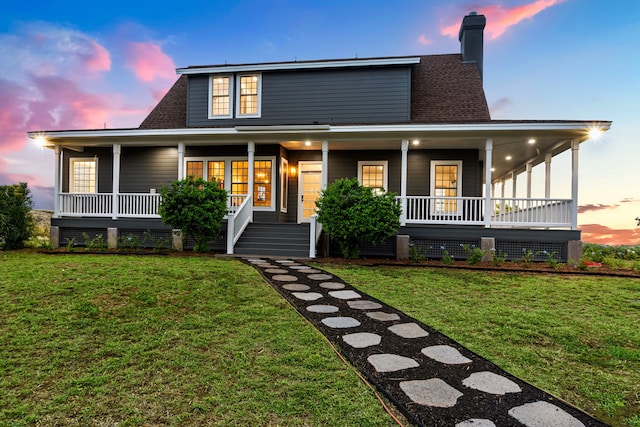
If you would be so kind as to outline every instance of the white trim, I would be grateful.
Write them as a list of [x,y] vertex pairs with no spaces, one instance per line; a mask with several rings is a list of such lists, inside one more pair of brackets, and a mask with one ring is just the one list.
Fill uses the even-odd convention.
[[[262,84],[262,77],[261,73],[242,73],[235,76],[236,83],[235,98],[235,118],[257,118],[261,117],[261,106]],[[257,77],[257,109],[256,113],[252,114],[243,114],[240,112],[241,104],[240,100],[241,96],[241,86],[240,81],[242,77]]]
[[237,65],[226,65],[203,67],[176,68],[177,75],[188,74],[226,73],[239,72],[268,71],[277,70],[317,69],[326,68],[360,67],[367,66],[402,65],[410,65],[420,63],[420,57],[405,57],[401,58],[356,59],[330,61],[289,62]]
[[289,184],[288,186],[289,174],[289,166],[288,159],[282,157],[280,164],[280,212],[287,213],[288,209],[288,192]]
[[[234,76],[231,74],[226,74],[222,75],[213,75],[209,76],[208,91],[208,119],[226,119],[233,118],[234,81]],[[213,80],[216,78],[228,78],[229,86],[228,90],[229,94],[228,96],[229,100],[228,105],[228,114],[224,115],[214,115],[212,109],[213,111]]]
[[[430,195],[432,198],[449,197],[461,198],[462,194],[462,168],[463,164],[462,160],[430,160]],[[457,166],[456,183],[456,196],[451,196],[439,195],[435,194],[435,170],[437,166],[445,166],[448,165],[453,165]],[[458,216],[462,214],[462,203],[456,203],[456,212],[441,212],[437,210],[437,202],[435,202],[430,204],[430,212],[439,216],[444,216],[448,215],[453,216]]]
[[74,168],[73,164],[80,161],[89,162],[91,161],[95,163],[95,167],[94,186],[95,190],[90,193],[98,193],[98,157],[70,157],[69,162],[68,187],[69,193],[88,193],[84,192],[72,191],[73,184],[75,176],[74,175]]
[[[225,161],[225,188],[230,194],[231,188],[232,180],[231,162],[236,161],[249,161],[248,156],[245,157],[241,156],[223,157],[217,156],[191,156],[184,158],[183,168],[185,175],[187,169],[186,164],[190,161],[199,161],[203,162],[203,179],[208,180],[207,172],[208,173],[207,161]],[[253,207],[254,210],[261,211],[275,211],[276,195],[277,191],[273,183],[277,183],[276,176],[276,156],[255,156],[253,161],[271,161],[271,175],[270,182],[272,186],[271,195],[271,207]],[[250,187],[249,187],[252,195],[254,190]],[[179,179],[184,179],[187,177],[185,176]]]
[[363,185],[362,178],[362,167],[366,165],[367,166],[383,166],[383,190],[388,191],[388,160],[372,160],[370,161],[358,161],[358,175],[357,177],[360,185]]

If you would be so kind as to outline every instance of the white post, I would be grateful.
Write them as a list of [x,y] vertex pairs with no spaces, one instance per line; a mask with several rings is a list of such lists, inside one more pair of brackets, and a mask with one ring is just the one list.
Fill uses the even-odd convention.
[[572,159],[572,184],[571,188],[572,206],[572,212],[571,225],[573,231],[578,229],[577,213],[578,209],[578,174],[579,152],[579,141],[575,139],[571,141]]
[[485,207],[484,217],[485,228],[491,228],[491,220],[493,207],[492,206],[492,155],[493,140],[489,138],[486,140],[485,147]]
[[501,198],[505,199],[505,186],[506,188],[505,182],[505,178],[503,178],[500,180],[501,190]]
[[235,225],[235,214],[229,213],[227,217],[227,254],[230,255],[234,253],[234,241],[233,243],[234,238],[235,230],[234,231]]
[[180,180],[184,179],[184,162],[185,148],[185,144],[183,143],[179,143],[178,146],[178,175],[177,179]]
[[250,222],[253,222],[254,215],[253,214],[253,205],[254,183],[254,178],[255,146],[255,142],[248,142],[248,195],[250,198],[250,203],[248,207],[250,210]]
[[529,200],[532,196],[532,164],[527,162],[526,166],[527,182],[527,187],[526,196]]
[[401,163],[401,186],[400,190],[401,200],[401,208],[402,210],[400,220],[402,226],[406,225],[407,211],[407,187],[408,165],[408,149],[409,141],[406,139],[402,140],[401,147],[402,152]]
[[514,200],[517,196],[517,175],[515,171],[513,172],[512,173],[512,198],[514,198]]
[[61,183],[62,157],[62,151],[57,144],[55,147],[55,154],[54,191],[54,209],[53,218],[59,218],[60,204]]
[[321,190],[325,190],[328,184],[328,159],[329,145],[327,140],[322,140],[322,160],[321,183]]
[[551,179],[551,166],[552,154],[548,152],[545,156],[545,198],[549,199],[550,197]]
[[112,192],[112,219],[117,219],[119,212],[118,200],[119,194],[120,168],[120,164],[121,144],[113,144],[113,153]]
[[316,256],[316,239],[315,241],[317,222],[317,215],[315,214],[310,216],[310,228],[309,251],[309,258],[315,258]]

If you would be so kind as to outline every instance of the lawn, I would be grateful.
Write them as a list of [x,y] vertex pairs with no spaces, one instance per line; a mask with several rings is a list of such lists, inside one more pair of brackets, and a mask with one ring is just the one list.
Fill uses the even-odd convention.
[[395,426],[371,392],[328,346],[319,333],[299,316],[253,269],[235,260],[204,257],[65,255],[49,255],[24,252],[0,252],[0,426],[103,426],[214,425],[237,426],[259,425],[316,426]]
[[544,274],[491,273],[443,269],[320,265],[366,293],[402,310],[407,314],[433,327],[515,375],[571,403],[613,425],[621,427],[640,427],[640,279]]

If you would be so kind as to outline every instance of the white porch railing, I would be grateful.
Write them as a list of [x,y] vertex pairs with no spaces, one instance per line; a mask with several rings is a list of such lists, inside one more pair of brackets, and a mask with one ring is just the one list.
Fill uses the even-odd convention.
[[[571,223],[573,204],[571,199],[540,199],[518,198],[491,198],[491,217],[487,223],[484,217],[486,198],[482,197],[447,197],[425,196],[407,196],[404,201],[405,209],[402,214],[405,224],[436,224],[459,225],[484,225],[490,227],[540,227],[571,228]],[[396,197],[397,203],[402,203],[402,197]]]
[[161,201],[160,194],[154,193],[122,193],[117,194],[118,200],[118,217],[134,217],[155,218],[159,218],[158,209]]
[[59,199],[59,209],[58,216],[80,216],[103,217],[111,217],[113,212],[113,201],[111,193],[63,193],[58,195]]
[[318,243],[322,232],[322,224],[317,221],[317,214],[315,214],[310,217],[310,222],[309,257],[314,258],[317,256],[316,249]]
[[252,203],[252,196],[247,195],[242,202],[233,213],[228,213],[227,218],[227,254],[234,254],[234,246],[251,220],[252,216],[252,211],[251,207]]

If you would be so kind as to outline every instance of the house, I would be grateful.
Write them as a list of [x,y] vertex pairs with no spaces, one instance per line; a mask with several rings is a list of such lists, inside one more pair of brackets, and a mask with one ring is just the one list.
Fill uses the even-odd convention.
[[[612,122],[569,120],[491,120],[483,88],[483,32],[486,17],[472,13],[464,17],[460,30],[461,54],[455,54],[196,66],[177,69],[178,80],[138,128],[29,132],[30,138],[45,137],[47,145],[55,150],[55,212],[52,221],[52,241],[61,246],[71,241],[83,242],[82,234],[107,236],[111,247],[126,236],[150,235],[157,240],[174,238],[177,246],[193,244],[163,224],[158,215],[161,186],[188,176],[216,179],[230,192],[224,236],[210,246],[229,253],[315,256],[316,249],[332,250],[330,245],[318,245],[322,226],[315,221],[315,200],[326,185],[341,177],[357,177],[363,185],[397,193],[402,209],[400,236],[381,245],[363,248],[363,253],[392,256],[398,251],[406,256],[409,238],[430,256],[441,257],[443,248],[456,257],[465,256],[461,246],[468,244],[499,251],[514,259],[522,258],[522,250],[553,253],[563,260],[580,257],[580,231],[577,226],[578,164],[579,144],[589,139],[589,129],[608,130]],[[554,156],[571,149],[572,169],[570,200],[550,198],[550,165]],[[545,162],[545,198],[531,198],[531,168]],[[527,179],[527,195],[504,197],[504,180],[515,180]],[[503,183],[501,194],[495,194],[495,183]]]

